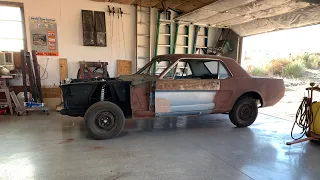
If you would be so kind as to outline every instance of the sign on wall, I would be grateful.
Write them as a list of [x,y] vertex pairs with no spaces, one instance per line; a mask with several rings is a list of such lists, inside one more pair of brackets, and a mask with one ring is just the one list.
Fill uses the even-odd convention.
[[58,49],[57,28],[57,24],[55,19],[46,18],[38,17],[30,17],[30,26],[31,38],[32,50],[36,50],[37,51],[37,55],[42,56],[59,56]]

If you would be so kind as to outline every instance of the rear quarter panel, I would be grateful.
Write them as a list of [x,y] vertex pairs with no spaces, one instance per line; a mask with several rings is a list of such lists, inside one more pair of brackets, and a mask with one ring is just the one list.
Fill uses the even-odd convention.
[[249,77],[244,77],[238,78],[236,77],[232,77],[227,79],[221,80],[221,86],[219,90],[215,100],[216,104],[215,113],[223,113],[230,112],[233,106],[239,97],[245,93],[250,92],[255,92],[260,95],[262,99],[263,107],[271,106],[277,103],[284,95],[284,84],[282,79],[261,78]]

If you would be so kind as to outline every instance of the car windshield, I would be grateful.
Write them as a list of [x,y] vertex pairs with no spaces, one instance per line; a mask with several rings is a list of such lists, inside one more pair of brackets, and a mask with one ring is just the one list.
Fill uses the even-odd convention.
[[162,58],[160,59],[154,59],[146,65],[139,70],[136,74],[153,75],[159,75],[169,66],[171,61],[167,59],[162,59]]

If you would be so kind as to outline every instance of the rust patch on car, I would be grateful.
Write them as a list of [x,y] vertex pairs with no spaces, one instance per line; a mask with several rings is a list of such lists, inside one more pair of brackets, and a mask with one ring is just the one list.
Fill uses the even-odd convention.
[[170,112],[170,101],[166,99],[162,98],[156,98],[155,101],[155,109],[156,113]]
[[130,88],[131,100],[131,107],[132,111],[148,111],[149,109],[149,99],[150,87],[150,83],[144,83],[139,85],[138,85]]
[[156,90],[219,90],[220,88],[220,80],[214,79],[190,79],[174,80],[162,79],[156,81]]
[[151,112],[149,108],[150,102],[150,93],[153,91],[151,87],[151,82],[146,82],[135,86],[133,86],[130,88],[131,98],[131,104],[132,114],[132,118],[152,117],[154,117],[154,112]]

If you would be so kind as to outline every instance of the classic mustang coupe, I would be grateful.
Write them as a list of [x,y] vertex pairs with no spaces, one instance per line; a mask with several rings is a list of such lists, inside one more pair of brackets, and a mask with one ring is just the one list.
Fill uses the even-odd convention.
[[243,68],[232,59],[218,56],[208,55],[182,54],[172,54],[168,55],[162,55],[155,58],[133,75],[116,78],[111,78],[87,80],[74,80],[70,83],[61,85],[64,99],[64,108],[60,113],[64,115],[75,116],[83,116],[85,120],[85,125],[90,135],[95,139],[106,139],[115,137],[121,132],[124,126],[126,118],[133,118],[138,119],[155,117],[174,116],[181,116],[198,115],[220,113],[228,113],[231,121],[236,127],[246,127],[250,125],[255,121],[258,114],[258,107],[265,107],[275,105],[284,95],[285,87],[282,79],[276,79],[250,76]]

